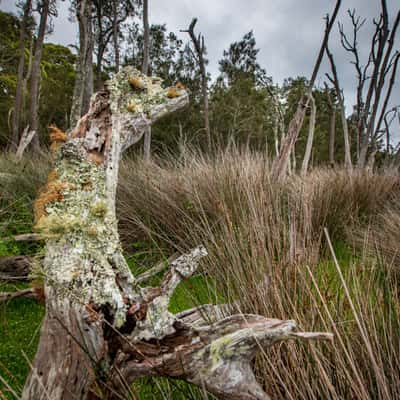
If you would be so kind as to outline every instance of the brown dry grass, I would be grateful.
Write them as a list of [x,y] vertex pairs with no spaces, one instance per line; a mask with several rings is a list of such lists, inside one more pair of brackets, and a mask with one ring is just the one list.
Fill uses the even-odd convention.
[[[295,176],[280,184],[270,183],[268,161],[262,155],[245,152],[230,152],[212,158],[186,153],[181,160],[126,161],[122,167],[119,194],[119,210],[121,234],[125,242],[147,241],[158,254],[168,255],[177,250],[182,251],[200,243],[204,244],[210,253],[203,265],[204,271],[215,280],[218,292],[228,301],[240,301],[240,311],[287,319],[295,319],[303,330],[330,331],[336,335],[334,344],[311,343],[306,344],[290,343],[272,349],[256,360],[257,374],[273,399],[387,399],[400,398],[400,310],[398,277],[382,262],[378,253],[353,253],[347,234],[352,226],[364,226],[372,217],[389,205],[393,195],[399,191],[396,177],[389,174],[376,174],[357,172],[350,174],[343,170],[318,169],[303,178]],[[326,226],[335,243],[340,262],[336,265],[328,251],[323,233]]]

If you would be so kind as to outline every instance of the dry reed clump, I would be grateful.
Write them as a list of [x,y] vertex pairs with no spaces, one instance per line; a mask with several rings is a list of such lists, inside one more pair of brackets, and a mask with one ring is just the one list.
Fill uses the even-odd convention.
[[[350,174],[343,170],[317,169],[304,178],[293,176],[281,184],[270,182],[268,161],[263,155],[247,152],[231,152],[209,157],[186,153],[180,160],[126,161],[122,164],[118,197],[118,209],[121,236],[126,243],[147,240],[156,251],[181,251],[203,242],[210,254],[203,264],[204,271],[214,279],[218,292],[225,300],[234,302],[241,311],[298,320],[302,328],[335,332],[335,345],[317,344],[285,344],[256,360],[257,374],[273,399],[359,399],[374,398],[387,399],[400,398],[400,308],[397,278],[377,262],[378,257],[352,257],[346,245],[345,227],[366,221],[389,202],[398,187],[394,176],[355,172]],[[338,248],[343,249],[339,255],[343,262],[336,266],[326,254],[323,233],[324,226],[328,229]]]
[[393,268],[393,272],[398,274],[400,270],[400,195],[397,193],[386,205],[377,210],[376,214],[370,217],[368,224],[359,224],[348,231],[349,239],[353,241],[356,247],[362,249],[373,258],[378,253],[382,258],[382,260],[388,267]]

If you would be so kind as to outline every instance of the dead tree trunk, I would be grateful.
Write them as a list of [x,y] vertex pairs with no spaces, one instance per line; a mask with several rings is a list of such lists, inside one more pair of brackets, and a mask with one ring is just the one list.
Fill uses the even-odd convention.
[[32,142],[36,150],[39,149],[40,141],[38,133],[39,123],[39,88],[41,75],[40,66],[42,57],[42,53],[47,24],[48,15],[49,15],[50,0],[44,0],[41,5],[39,29],[38,30],[38,35],[35,46],[35,53],[32,68],[30,90],[30,114],[29,129],[33,132],[32,137]]
[[329,162],[331,166],[334,166],[335,162],[335,151],[336,117],[336,106],[335,102],[332,98],[328,85],[325,82],[325,90],[327,98],[329,108],[331,113],[330,117],[329,138]]
[[25,41],[27,30],[28,19],[31,12],[32,4],[32,0],[27,0],[24,5],[23,10],[24,10],[20,28],[19,47],[19,59],[17,77],[17,82],[16,93],[14,105],[11,142],[9,147],[13,150],[16,150],[18,145],[20,132],[21,118],[23,97],[24,77],[25,53]]
[[[255,315],[234,315],[220,319],[221,311],[217,306],[204,306],[175,315],[168,311],[169,299],[180,281],[189,277],[196,271],[200,259],[208,254],[201,245],[170,263],[169,270],[158,288],[141,287],[130,271],[123,256],[117,230],[115,203],[119,164],[123,151],[140,139],[149,126],[163,116],[181,108],[188,103],[188,95],[180,86],[163,90],[158,81],[147,77],[132,68],[124,68],[107,84],[105,89],[94,96],[88,114],[82,117],[68,138],[59,131],[53,132],[52,139],[59,145],[55,155],[55,168],[49,176],[47,185],[35,202],[36,229],[47,238],[43,266],[46,313],[41,332],[39,348],[22,395],[23,400],[46,398],[54,400],[81,399],[128,398],[129,386],[136,379],[147,376],[165,376],[184,379],[202,387],[222,399],[268,399],[251,370],[251,362],[260,347],[268,347],[283,340],[294,339],[329,339],[332,335],[319,333],[295,333],[295,322],[270,319]],[[203,318],[205,308],[213,320],[206,322]]]
[[337,0],[331,19],[327,18],[327,24],[322,43],[312,74],[306,93],[300,100],[295,113],[289,124],[288,131],[284,141],[283,140],[281,150],[278,157],[276,157],[273,163],[271,175],[273,180],[279,180],[285,175],[288,163],[290,159],[290,155],[297,139],[302,126],[305,114],[310,98],[312,91],[323,57],[328,41],[331,30],[335,21],[341,4],[341,0]]
[[201,79],[201,86],[203,102],[204,130],[205,129],[207,137],[208,149],[211,150],[211,133],[209,119],[209,112],[208,89],[206,67],[206,61],[204,57],[206,49],[205,50],[204,36],[199,34],[196,38],[194,31],[195,24],[197,23],[197,18],[194,18],[189,26],[188,30],[181,31],[188,33],[192,41],[197,57],[198,64],[200,69]]
[[352,169],[351,151],[348,125],[346,116],[345,109],[344,97],[343,92],[340,87],[339,80],[336,67],[334,60],[333,55],[330,51],[327,44],[326,50],[330,64],[332,73],[332,77],[327,75],[328,78],[334,86],[339,105],[339,109],[341,118],[342,125],[344,138],[345,156],[345,165],[348,170]]
[[311,113],[310,111],[309,130],[305,153],[303,160],[301,172],[301,176],[306,174],[308,170],[309,160],[310,160],[313,143],[315,127],[316,117],[316,108],[315,101],[312,95],[310,97],[310,105]]

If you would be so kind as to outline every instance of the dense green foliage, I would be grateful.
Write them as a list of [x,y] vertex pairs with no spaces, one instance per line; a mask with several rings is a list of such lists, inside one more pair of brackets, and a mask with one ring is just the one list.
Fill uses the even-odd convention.
[[[71,107],[75,73],[74,64],[76,58],[68,48],[60,45],[45,43],[40,68],[41,74],[39,120],[40,124],[39,131],[42,143],[48,144],[47,126],[54,123],[62,129],[68,129],[68,119]],[[8,143],[11,133],[11,117],[13,110],[17,76],[19,36],[19,19],[13,15],[0,11],[0,142],[0,147],[3,148]],[[24,92],[24,104],[22,116],[22,127],[26,126],[28,118],[29,84],[29,64],[32,63],[30,49],[26,47],[25,51]],[[33,40],[31,31],[29,41]]]

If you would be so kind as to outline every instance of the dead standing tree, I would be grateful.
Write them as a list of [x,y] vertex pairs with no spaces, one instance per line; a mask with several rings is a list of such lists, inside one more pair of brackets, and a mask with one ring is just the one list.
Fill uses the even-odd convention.
[[307,174],[313,143],[314,135],[316,119],[316,106],[315,101],[312,95],[310,97],[310,110],[309,131],[306,146],[305,152],[302,164],[301,173],[303,176]]
[[277,180],[281,179],[286,173],[291,154],[294,147],[303,123],[306,111],[309,104],[312,91],[323,57],[328,41],[331,30],[335,21],[341,4],[341,0],[337,0],[332,16],[329,20],[329,22],[326,27],[322,43],[312,74],[307,90],[300,100],[296,111],[292,119],[289,124],[287,134],[281,145],[279,156],[275,158],[272,167],[272,171],[271,173],[272,179]]
[[163,90],[158,80],[150,78],[131,68],[124,68],[104,88],[93,96],[88,113],[80,119],[68,137],[56,129],[51,134],[55,153],[55,169],[49,174],[48,182],[35,202],[37,228],[46,239],[45,256],[43,263],[44,290],[46,299],[46,315],[42,326],[39,347],[21,399],[120,399],[129,397],[129,386],[136,379],[146,376],[165,376],[184,379],[197,385],[223,399],[269,399],[255,379],[251,366],[253,359],[258,350],[288,339],[329,339],[332,335],[323,333],[295,333],[295,321],[285,321],[244,314],[221,318],[221,308],[217,306],[203,306],[174,315],[168,311],[169,300],[178,283],[194,274],[202,257],[206,256],[206,251],[201,245],[172,262],[160,286],[156,288],[142,288],[130,271],[123,256],[117,229],[115,202],[119,163],[124,151],[140,139],[148,127],[160,118],[188,104],[188,94],[179,86]]
[[198,64],[200,69],[201,81],[201,86],[203,102],[203,106],[204,128],[206,132],[207,137],[208,149],[211,150],[211,132],[209,120],[209,113],[208,90],[207,80],[206,65],[206,61],[205,57],[206,51],[204,40],[204,35],[203,37],[200,33],[197,37],[194,32],[194,29],[197,22],[197,18],[193,18],[187,30],[181,30],[181,32],[185,32],[189,34],[194,47]]
[[329,61],[331,67],[332,75],[326,74],[327,77],[334,87],[339,107],[340,114],[342,125],[344,141],[345,159],[345,165],[348,170],[352,169],[351,151],[350,138],[347,119],[345,109],[345,101],[343,91],[340,86],[337,70],[332,53],[331,53],[327,43],[326,51]]
[[[398,10],[391,27],[387,5],[385,0],[381,0],[381,11],[379,19],[374,19],[375,31],[372,38],[367,62],[363,66],[358,47],[357,34],[366,21],[357,17],[354,10],[348,12],[352,25],[352,36],[345,33],[343,25],[339,23],[339,29],[342,45],[345,50],[352,54],[353,58],[352,62],[356,70],[357,80],[357,92],[356,117],[358,137],[358,167],[363,168],[367,163],[371,164],[373,160],[367,160],[369,151],[372,158],[375,153],[384,114],[385,114],[395,81],[397,67],[400,55],[399,51],[394,50],[395,39],[400,22],[400,9]],[[390,73],[391,77],[387,85],[387,78]]]

